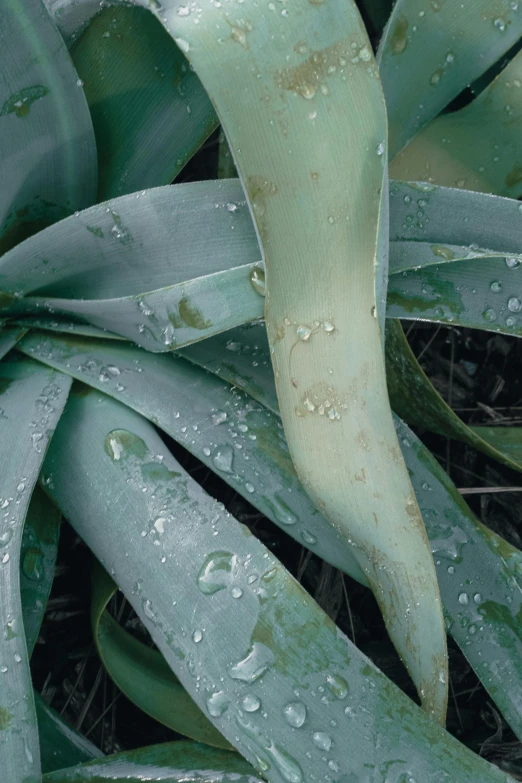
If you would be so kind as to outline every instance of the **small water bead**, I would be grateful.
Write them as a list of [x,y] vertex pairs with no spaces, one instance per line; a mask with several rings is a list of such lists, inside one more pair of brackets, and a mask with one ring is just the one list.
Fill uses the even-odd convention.
[[482,597],[480,593],[476,593],[473,597],[473,599],[476,604],[480,604],[482,600]]
[[507,257],[505,260],[506,266],[511,269],[514,269],[519,267],[521,263],[521,262],[518,258],[512,257]]
[[376,150],[376,152],[379,157],[383,155],[385,150],[385,146],[384,142],[380,142],[377,147]]
[[210,715],[216,718],[221,717],[226,710],[227,710],[230,703],[230,699],[224,691],[218,691],[207,698],[207,709]]
[[506,28],[506,23],[504,19],[499,17],[499,18],[494,19],[493,24],[500,32],[504,32]]
[[301,537],[304,543],[310,546],[311,546],[317,543],[317,537],[312,534],[308,531],[304,529],[301,533]]
[[0,548],[6,547],[12,538],[13,533],[12,529],[7,529],[4,533],[0,534]]
[[333,695],[338,699],[343,699],[347,696],[348,692],[348,684],[346,680],[339,675],[328,674],[326,679],[329,688]]
[[245,482],[245,485],[244,485],[247,492],[251,494],[254,493],[255,489],[254,485],[249,482]]
[[306,720],[307,713],[305,705],[301,702],[297,701],[287,704],[283,709],[283,714],[289,725],[295,728],[299,728],[302,727]]
[[231,591],[231,594],[233,598],[237,599],[241,598],[243,594],[243,590],[238,586],[234,586]]
[[229,552],[220,550],[210,553],[205,559],[197,578],[197,584],[202,593],[207,595],[211,595],[228,587],[233,579],[233,572],[237,562],[237,556]]
[[13,657],[14,657],[14,661],[17,663],[20,663],[22,659],[20,654],[19,653],[15,653]]
[[261,701],[255,694],[249,694],[244,697],[241,703],[242,709],[247,712],[256,712],[261,706]]
[[194,643],[200,643],[203,637],[203,634],[201,630],[195,630],[192,635],[192,641],[193,639]]
[[232,202],[228,202],[226,205],[227,212],[228,211],[232,213],[236,212],[238,210],[238,206],[236,203]]
[[507,305],[510,312],[519,312],[522,308],[522,302],[516,297],[511,297],[508,301]]
[[223,473],[229,474],[233,472],[233,465],[234,455],[232,447],[227,445],[217,449],[212,459],[214,466]]
[[483,312],[483,316],[486,321],[489,322],[493,322],[495,321],[497,316],[495,310],[491,309],[493,308],[488,308]]
[[303,774],[299,765],[295,759],[283,749],[272,743],[265,751],[271,758],[276,768],[287,783],[302,783],[303,779]]
[[297,518],[288,506],[285,501],[280,498],[276,492],[273,498],[268,504],[272,509],[277,520],[283,525],[290,526],[297,523]]
[[231,678],[240,680],[244,682],[251,683],[260,678],[274,661],[274,656],[271,650],[265,645],[259,642],[254,642],[247,656],[236,664],[233,665],[228,668],[228,673]]
[[502,289],[502,285],[500,281],[493,281],[490,286],[490,290],[495,293],[499,293]]
[[327,734],[323,732],[315,732],[312,736],[312,740],[315,746],[320,750],[329,751],[332,745],[332,741],[331,737]]
[[468,605],[469,601],[469,597],[468,597],[467,593],[463,592],[461,594],[460,592],[458,599],[460,604],[466,606],[464,605]]
[[513,317],[511,316],[507,318],[505,322],[507,327],[512,327],[516,325],[516,319]]
[[309,326],[303,325],[302,326],[298,326],[296,331],[297,339],[303,341],[308,341],[312,333],[312,329]]
[[250,272],[250,281],[252,286],[256,292],[262,296],[266,296],[266,289],[265,272],[263,268],[255,266]]
[[227,413],[223,411],[217,411],[211,415],[211,420],[213,424],[218,425],[224,423],[227,419]]

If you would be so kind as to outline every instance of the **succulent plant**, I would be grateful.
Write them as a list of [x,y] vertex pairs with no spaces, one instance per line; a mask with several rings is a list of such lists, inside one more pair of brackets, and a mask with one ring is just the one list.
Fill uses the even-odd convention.
[[[520,630],[522,554],[475,518],[447,474],[405,422],[463,441],[510,468],[522,470],[519,428],[469,427],[445,403],[420,367],[403,333],[400,318],[522,335],[522,168],[519,135],[522,113],[522,11],[516,2],[398,0],[383,31],[384,3],[349,0],[152,0],[124,4],[71,0],[5,0],[0,11],[2,41],[0,255],[0,572],[2,639],[0,643],[0,768],[7,783],[96,780],[253,780],[338,783],[505,782],[506,775],[452,738],[444,729],[448,688],[446,633],[451,633],[516,736],[522,737],[522,636]],[[107,673],[142,710],[190,739],[105,757],[71,728],[32,689],[30,661],[53,580],[61,514],[94,554],[91,629]],[[160,437],[162,430],[298,543],[372,590],[393,643],[417,690],[420,708],[352,643],[268,549],[186,470]],[[170,184],[220,124],[218,178]],[[106,607],[118,588],[123,592],[157,646],[151,650],[122,628]],[[456,110],[454,102],[471,83],[474,98]]]

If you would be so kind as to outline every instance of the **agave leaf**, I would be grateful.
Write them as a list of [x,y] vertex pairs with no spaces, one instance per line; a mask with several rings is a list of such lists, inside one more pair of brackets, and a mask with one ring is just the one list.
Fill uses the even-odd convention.
[[386,350],[388,389],[394,411],[411,424],[429,429],[439,434],[462,441],[515,470],[522,470],[522,460],[519,462],[519,453],[508,446],[504,447],[503,440],[509,440],[509,428],[495,428],[496,436],[488,437],[487,428],[469,428],[452,410],[435,389],[421,368],[409,346],[399,321],[387,321]]
[[[422,443],[396,416],[395,422],[402,450],[420,506],[435,561],[447,627],[517,736],[522,737],[520,705],[522,701],[522,637],[520,631],[522,556],[520,552],[478,522],[447,475]],[[266,335],[261,327],[254,326],[235,330],[181,350],[182,355],[233,383],[277,413],[277,402],[273,377],[270,372]],[[514,457],[520,455],[520,428],[478,428],[473,428],[491,441],[500,440],[503,450]],[[347,558],[343,569],[353,577],[362,581],[350,568],[350,562]],[[322,533],[319,528],[318,535],[320,541]]]
[[0,482],[0,506],[4,509],[0,525],[0,625],[4,630],[0,645],[0,663],[2,675],[2,689],[0,699],[0,725],[2,729],[2,741],[0,745],[0,767],[6,779],[13,783],[39,780],[40,766],[40,753],[29,666],[29,658],[23,625],[19,575],[23,525],[34,486],[49,442],[66,400],[71,381],[68,377],[28,360],[8,362],[4,360],[0,365],[0,463],[3,467]]
[[[41,295],[5,300],[5,307],[11,316],[45,312],[80,319],[128,338],[153,351],[171,350],[176,345],[200,339],[262,314],[263,300],[249,278],[261,257],[251,220],[236,219],[236,212],[247,212],[239,182],[200,183],[149,190],[140,196],[129,195],[93,207],[52,226],[7,253],[0,262],[4,292],[36,293]],[[176,248],[176,261],[172,257],[173,242]],[[53,265],[46,264],[49,257],[53,259]],[[150,262],[144,263],[144,252]]]
[[97,144],[100,175],[97,197],[100,201],[147,188],[170,184],[186,163],[217,125],[215,112],[195,73],[190,69],[183,54],[153,15],[140,8],[121,7],[106,9],[96,16],[71,50],[72,59],[81,78],[91,113]]
[[[120,400],[154,422],[224,480],[277,525],[300,543],[311,547],[320,557],[365,581],[364,573],[353,557],[352,550],[318,512],[300,484],[289,456],[279,419],[239,391],[232,393],[228,384],[181,359],[145,352],[131,345],[80,339],[66,336],[31,333],[21,344],[21,350]],[[273,384],[273,375],[269,373],[268,384]],[[261,360],[269,366],[268,354]],[[266,341],[266,331],[262,329],[262,338]],[[251,361],[257,361],[254,349]]]
[[520,143],[522,124],[522,98],[520,87],[522,76],[522,52],[519,52],[504,69],[472,102],[456,112],[439,116],[423,129],[395,159],[390,166],[390,172],[395,178],[405,180],[423,180],[516,198],[522,196],[522,149]]
[[[451,324],[522,336],[522,277],[520,256],[504,257],[494,257],[490,255],[478,256],[468,259],[436,260],[432,254],[433,263],[426,263],[398,274],[390,275],[388,288],[387,315],[393,318],[419,319]],[[452,253],[450,246],[436,246],[437,253]]]
[[78,78],[61,37],[41,0],[4,0],[0,10],[0,27],[2,31],[1,70],[3,76],[0,91],[0,180],[9,187],[3,187],[0,199],[0,254],[47,224],[93,202],[96,190],[96,149],[90,116],[83,92],[76,84]]
[[108,397],[82,387],[70,396],[67,411],[54,436],[44,465],[44,486],[105,568],[110,570],[169,664],[196,702],[209,713],[214,724],[269,781],[302,782],[304,765],[307,777],[324,775],[324,753],[338,778],[368,781],[374,776],[387,774],[393,762],[393,774],[429,780],[433,772],[457,778],[460,783],[506,781],[506,776],[459,744],[391,683],[346,638],[261,543],[203,492],[169,453],[152,426],[135,413]]
[[142,710],[179,733],[201,742],[221,748],[231,749],[230,745],[205,716],[176,678],[160,653],[146,646],[127,633],[108,613],[107,604],[118,589],[117,585],[95,560],[92,575],[91,625],[97,649],[105,669],[121,691]]
[[[197,24],[176,12],[177,2],[169,0],[157,14],[194,66],[220,117],[248,198],[267,264],[267,293],[265,312],[282,420],[293,463],[306,490],[336,530],[354,544],[354,556],[365,571],[385,617],[386,626],[417,687],[426,710],[443,722],[446,708],[446,640],[435,573],[421,517],[397,443],[387,396],[380,321],[384,307],[383,284],[387,265],[386,140],[386,113],[371,47],[354,2],[335,1],[324,6],[301,2],[298,13],[276,14],[254,3],[249,4],[248,20],[231,18],[226,6],[205,5]],[[346,182],[357,183],[357,200],[347,191]],[[379,474],[379,491],[373,484]]]
[[35,690],[34,695],[40,745],[42,773],[48,773],[95,759],[103,758],[104,754],[86,738],[75,730],[64,721],[62,717],[49,706]]
[[517,4],[507,0],[501,0],[493,5],[487,0],[474,0],[473,5],[435,0],[428,4],[421,0],[398,0],[386,27],[377,55],[381,80],[386,100],[389,123],[390,160],[431,120],[435,117],[467,86],[479,77],[505,53],[518,39],[522,33],[522,13]]
[[[368,584],[344,539],[332,537],[332,528],[310,504],[289,463],[286,444],[278,432],[275,416],[246,401],[243,394],[226,388],[222,382],[199,370],[187,368],[185,361],[149,354],[131,346],[116,346],[68,338],[45,340],[32,334],[21,343],[20,349],[122,400],[154,422],[192,452],[284,530],[322,558],[364,584]],[[515,550],[478,523],[445,473],[409,429],[396,419],[400,443],[421,508],[436,565],[446,623],[514,731],[522,737],[519,705],[522,697],[522,645],[519,637],[518,602],[515,575],[518,579]],[[195,363],[205,366],[279,414],[266,334],[262,326],[238,329],[184,349],[181,353]],[[227,449],[235,451],[230,473],[219,469],[225,464],[218,456],[228,454]],[[121,374],[100,382],[100,375],[108,376],[107,366],[117,367]],[[510,560],[499,558],[497,552],[510,552]],[[485,673],[484,661],[491,664],[491,672]],[[503,609],[487,613],[492,604]],[[465,591],[467,602],[457,600]],[[480,603],[473,599],[478,592],[482,597]],[[483,614],[479,604],[487,600]],[[126,389],[118,391],[116,386],[124,384]]]
[[36,643],[52,584],[57,553],[61,518],[60,512],[49,500],[40,488],[36,485],[31,497],[23,530],[21,551],[20,585],[23,620],[27,648],[30,656]]
[[111,781],[115,783],[140,783],[140,781],[166,781],[172,783],[262,783],[255,775],[255,771],[247,762],[237,755],[193,742],[180,741],[145,747],[112,755],[103,760],[80,765],[69,769],[63,769],[43,778],[44,783],[79,783],[83,781]]

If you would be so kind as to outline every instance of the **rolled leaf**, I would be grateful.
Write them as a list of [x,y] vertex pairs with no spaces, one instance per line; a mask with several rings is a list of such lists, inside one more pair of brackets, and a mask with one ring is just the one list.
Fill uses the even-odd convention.
[[71,379],[38,363],[25,359],[11,362],[5,360],[0,363],[0,462],[2,469],[0,480],[0,505],[3,510],[0,526],[0,621],[3,633],[0,643],[0,668],[2,687],[0,694],[0,768],[10,783],[32,783],[40,778],[40,752],[29,665],[29,657],[23,625],[19,574],[23,525],[33,489],[49,442],[64,406],[71,383]]

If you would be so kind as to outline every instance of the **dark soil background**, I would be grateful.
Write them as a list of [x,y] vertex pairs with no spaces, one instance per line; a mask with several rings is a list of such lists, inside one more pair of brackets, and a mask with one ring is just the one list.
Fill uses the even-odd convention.
[[[54,585],[32,661],[34,683],[46,701],[68,721],[107,753],[182,738],[141,712],[123,695],[104,672],[94,646],[90,629],[90,576],[91,554],[69,525],[64,521]],[[410,322],[403,323],[412,348],[438,391],[467,423],[522,426],[522,383],[518,370],[522,365],[522,340],[477,331]],[[398,685],[415,699],[414,689],[388,638],[377,606],[370,592],[299,545],[257,511],[181,447],[161,433],[168,446],[185,468],[242,523],[246,524],[285,565],[348,636]],[[522,477],[464,445],[420,430],[416,430],[461,490],[490,488],[488,492],[465,495],[467,501],[479,519],[516,546],[522,548],[522,493],[498,491],[504,487],[519,487],[522,492]],[[507,726],[459,649],[449,638],[451,686],[447,729],[472,749],[522,781],[522,745]],[[180,175],[179,182],[217,177],[219,140],[217,131]],[[147,633],[126,600],[120,594],[113,599],[112,610],[126,628],[151,644]],[[374,37],[388,14],[387,1],[375,0],[366,3],[365,20]],[[456,109],[474,97],[470,88],[451,106]]]

